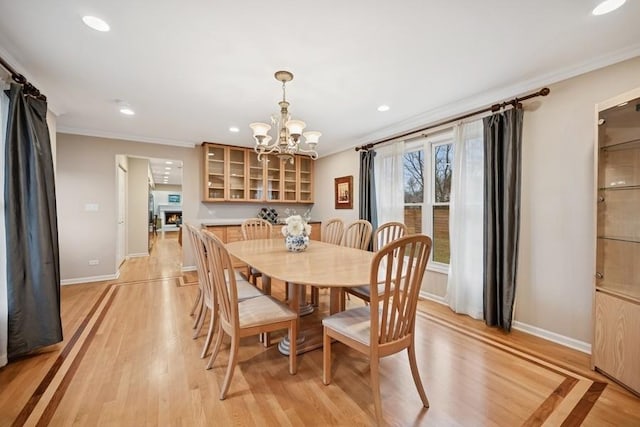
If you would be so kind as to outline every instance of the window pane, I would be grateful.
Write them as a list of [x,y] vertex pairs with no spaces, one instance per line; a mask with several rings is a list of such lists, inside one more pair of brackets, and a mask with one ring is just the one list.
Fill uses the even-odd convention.
[[434,147],[434,201],[437,203],[447,203],[450,201],[451,179],[452,173],[453,151],[453,144],[442,144]]
[[405,152],[403,161],[404,165],[404,199],[405,203],[423,203],[424,185],[423,169],[424,165],[424,150]]
[[407,234],[422,234],[422,206],[405,206],[404,211],[404,222],[407,228]]
[[[450,260],[449,229],[449,206],[433,206],[433,213],[433,261],[446,264],[449,264]],[[406,207],[405,209],[405,217],[406,215]]]

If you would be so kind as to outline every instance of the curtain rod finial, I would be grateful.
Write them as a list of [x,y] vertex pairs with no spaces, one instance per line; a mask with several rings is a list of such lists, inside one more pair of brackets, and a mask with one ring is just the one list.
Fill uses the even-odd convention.
[[550,89],[546,87],[540,90],[540,95],[542,96],[546,96],[550,93]]

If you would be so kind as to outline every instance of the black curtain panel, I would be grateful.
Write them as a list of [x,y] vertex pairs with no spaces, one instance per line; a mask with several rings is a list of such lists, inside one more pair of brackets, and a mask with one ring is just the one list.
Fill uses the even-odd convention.
[[497,113],[484,119],[484,224],[484,318],[487,325],[499,327],[507,331],[511,330],[513,307],[515,298],[518,255],[518,244],[520,220],[520,194],[523,109],[514,108],[503,112]]
[[7,93],[10,98],[5,153],[5,218],[7,255],[8,339],[8,355],[10,359],[27,353],[35,349],[62,341],[62,328],[60,314],[60,277],[57,220],[53,162],[48,127],[46,122],[47,102],[25,94],[22,84],[12,84]]
[[376,152],[372,150],[360,151],[360,174],[359,197],[359,218],[370,222],[374,230],[377,228],[377,217],[376,194],[375,184],[374,163]]

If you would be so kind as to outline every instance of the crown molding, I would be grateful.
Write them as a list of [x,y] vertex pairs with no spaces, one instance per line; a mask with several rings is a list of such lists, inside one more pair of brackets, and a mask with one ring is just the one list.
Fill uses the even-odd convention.
[[57,133],[63,133],[77,135],[96,137],[121,140],[144,143],[167,145],[188,148],[194,148],[199,144],[195,142],[181,141],[163,138],[147,137],[135,135],[121,134],[103,131],[99,131],[91,129],[86,129],[62,126],[63,125],[57,125]]

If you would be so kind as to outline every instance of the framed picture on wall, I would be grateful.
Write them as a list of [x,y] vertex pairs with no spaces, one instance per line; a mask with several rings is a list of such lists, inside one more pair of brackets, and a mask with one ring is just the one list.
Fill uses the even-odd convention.
[[343,177],[335,178],[335,209],[353,209],[353,176],[345,176]]
[[178,194],[169,194],[168,197],[168,202],[171,203],[180,203],[181,199],[181,196]]

